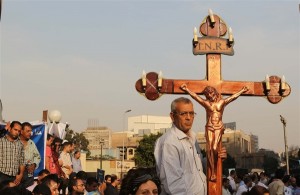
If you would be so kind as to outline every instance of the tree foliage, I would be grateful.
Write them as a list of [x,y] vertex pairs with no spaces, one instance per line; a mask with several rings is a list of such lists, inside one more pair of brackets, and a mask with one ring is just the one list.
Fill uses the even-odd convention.
[[266,173],[270,174],[275,173],[275,172],[279,165],[279,163],[278,159],[277,159],[273,157],[265,157],[263,165],[263,167]]
[[87,152],[87,156],[91,155],[90,154],[90,152],[88,148],[89,142],[85,137],[83,134],[83,133],[74,132],[73,130],[69,129],[67,129],[67,133],[65,139],[74,143],[75,144],[75,148],[78,150],[82,150]]
[[223,173],[224,175],[228,175],[229,171],[227,171],[231,168],[236,168],[236,162],[234,158],[229,154],[227,152],[227,158],[222,162],[223,164]]
[[155,134],[145,135],[142,137],[144,138],[139,141],[139,145],[136,150],[135,157],[135,162],[137,167],[151,167],[155,166],[154,149],[156,140],[162,135],[160,132],[159,134]]

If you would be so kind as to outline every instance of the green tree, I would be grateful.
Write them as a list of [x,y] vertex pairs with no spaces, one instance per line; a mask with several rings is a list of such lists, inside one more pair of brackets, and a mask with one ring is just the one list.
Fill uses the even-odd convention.
[[266,173],[269,174],[275,173],[275,172],[279,165],[279,163],[278,159],[277,159],[273,157],[265,157],[263,165],[263,167]]
[[136,150],[135,157],[136,166],[139,167],[151,167],[155,166],[154,149],[156,140],[163,134],[160,133],[156,134],[144,135],[142,139],[139,142],[139,144]]
[[74,143],[75,144],[75,148],[78,149],[82,150],[87,152],[87,157],[89,157],[91,153],[90,152],[88,148],[89,142],[85,137],[83,134],[83,133],[74,132],[74,131],[70,129],[66,129],[67,133],[65,139]]
[[236,162],[234,158],[230,155],[227,153],[227,158],[222,162],[223,166],[223,173],[224,175],[228,175],[229,171],[227,171],[231,168],[236,168]]

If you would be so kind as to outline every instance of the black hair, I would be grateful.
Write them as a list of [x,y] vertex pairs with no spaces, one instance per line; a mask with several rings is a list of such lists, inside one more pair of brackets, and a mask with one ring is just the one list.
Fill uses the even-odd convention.
[[49,186],[50,185],[50,181],[53,181],[59,184],[60,182],[60,180],[57,174],[50,174],[48,175],[41,180],[41,182]]
[[77,182],[78,178],[74,177],[76,178],[71,178],[69,181],[68,187],[69,193],[73,192],[73,186],[76,186],[77,184]]
[[55,137],[53,141],[53,143],[58,143],[56,142],[62,143],[62,139],[58,138],[60,137]]
[[51,173],[46,169],[42,169],[38,174],[38,176],[41,176],[45,174],[49,175]]
[[257,180],[258,180],[258,176],[256,174],[252,174],[250,177],[253,182]]
[[117,176],[114,174],[112,174],[111,177],[111,183],[112,183],[117,180]]
[[245,176],[243,179],[243,180],[246,185],[250,182],[252,182],[252,180],[250,176]]
[[88,185],[92,185],[93,183],[97,183],[98,185],[98,180],[94,177],[89,177],[88,179],[87,177],[86,184]]
[[45,184],[39,184],[33,189],[33,193],[36,195],[51,195],[51,191],[49,187]]
[[51,142],[51,147],[55,149],[56,149],[57,145],[56,147],[56,143],[57,143],[61,144],[58,146],[61,146],[62,141],[63,140],[58,137],[54,137],[54,139],[52,143]]
[[80,171],[76,174],[76,178],[83,179],[81,180],[86,180],[87,178],[87,173],[84,171]]
[[80,178],[75,178],[77,177],[70,179],[69,182],[68,187],[69,193],[73,192],[74,190],[73,191],[73,186],[77,186],[78,182],[78,180],[84,180]]
[[141,184],[148,182],[146,181],[151,181],[155,183],[157,187],[159,195],[161,192],[161,186],[160,181],[156,174],[156,171],[154,167],[146,168],[140,167],[142,168],[134,168],[129,170],[127,174],[122,181],[121,189],[119,195],[128,195],[135,194]]
[[27,126],[31,128],[33,128],[33,126],[28,122],[23,122],[21,126],[23,130],[26,126]]
[[282,179],[284,177],[285,173],[285,171],[284,170],[279,168],[279,169],[276,170],[275,174],[275,178],[278,179]]
[[236,171],[235,170],[231,170],[230,173],[230,175],[232,175],[236,173]]
[[107,174],[109,175],[105,175],[104,179],[105,181],[109,178],[111,178],[111,175]]
[[227,183],[225,182],[229,181],[229,179],[225,177],[222,179],[222,184]]
[[248,193],[247,191],[247,195],[264,195],[264,194],[269,192],[268,189],[267,189],[264,187],[258,185],[255,185],[255,187],[254,185]]
[[22,128],[22,124],[18,121],[12,121],[10,125],[10,128],[13,128],[15,125],[16,124],[20,125]]
[[286,183],[290,180],[291,176],[290,175],[286,175],[282,178],[282,182],[285,183]]
[[48,133],[47,136],[47,141],[51,139],[49,138],[53,138],[54,136]]

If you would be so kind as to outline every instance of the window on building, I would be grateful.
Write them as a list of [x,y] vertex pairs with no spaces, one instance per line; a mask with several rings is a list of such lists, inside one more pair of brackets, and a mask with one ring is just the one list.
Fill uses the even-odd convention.
[[128,153],[129,155],[133,155],[134,150],[133,149],[129,149]]

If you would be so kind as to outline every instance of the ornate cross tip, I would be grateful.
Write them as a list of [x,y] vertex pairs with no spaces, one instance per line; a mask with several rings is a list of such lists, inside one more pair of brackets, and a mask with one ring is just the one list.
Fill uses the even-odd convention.
[[145,73],[145,71],[143,71],[142,78],[137,81],[135,86],[137,91],[141,94],[145,96],[148,100],[153,100],[151,101],[158,99],[162,94],[161,95],[161,90],[163,85],[162,72],[161,74],[161,70],[159,74],[158,74],[154,72]]
[[265,91],[265,95],[270,103],[275,104],[279,103],[282,99],[288,96],[291,92],[291,88],[288,83],[286,83],[284,76],[281,78],[277,76],[270,76],[270,78],[267,74],[264,82],[262,82],[266,85],[264,87]]
[[267,94],[270,90],[270,80],[268,75],[266,75],[265,80],[265,87]]
[[286,85],[285,76],[283,75],[281,79],[281,87],[280,87],[282,92],[284,92],[286,89]]
[[230,28],[229,26],[228,35],[228,45],[231,47],[233,45],[234,41],[232,30],[231,26]]
[[211,9],[209,9],[208,12],[209,12],[210,24],[213,28],[215,23],[214,15]]
[[195,48],[198,43],[198,40],[197,29],[198,28],[194,27],[193,35],[194,35],[193,41],[193,45]]
[[162,71],[160,71],[158,75],[158,88],[160,89],[162,86]]
[[146,80],[147,82],[146,78],[146,74],[144,70],[143,70],[141,79],[142,81],[142,85],[144,89],[146,86]]

